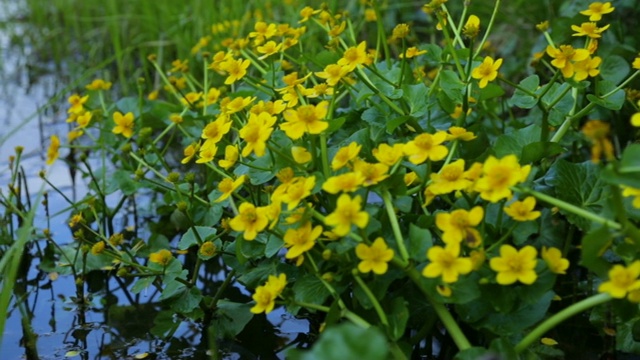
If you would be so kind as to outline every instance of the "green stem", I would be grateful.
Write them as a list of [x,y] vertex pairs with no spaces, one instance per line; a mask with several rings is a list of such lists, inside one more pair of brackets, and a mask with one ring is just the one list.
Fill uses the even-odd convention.
[[591,101],[590,103],[577,113],[573,115],[566,118],[558,130],[550,140],[552,142],[559,142],[563,137],[566,133],[572,124],[574,120],[578,119],[587,114],[597,105]]
[[514,190],[522,193],[534,196],[538,199],[548,203],[566,211],[567,211],[591,221],[604,225],[610,228],[618,230],[622,229],[621,224],[592,213],[572,204],[563,201],[542,193],[529,189],[525,188],[513,187]]
[[515,346],[516,353],[520,353],[529,347],[530,345],[547,332],[563,321],[588,309],[607,302],[613,298],[607,293],[601,293],[582,300],[566,308],[552,316],[536,327]]
[[610,96],[621,89],[623,89],[628,84],[639,74],[640,74],[640,70],[638,70],[634,73],[622,83],[615,88],[609,92],[601,96],[599,97],[603,99],[604,99]]
[[496,0],[492,14],[489,23],[482,39],[478,46],[476,51],[474,54],[474,58],[478,56],[483,47],[486,42],[489,35],[493,26],[501,1],[502,0]]
[[409,259],[409,255],[404,243],[404,239],[402,235],[397,217],[394,210],[392,201],[391,199],[391,195],[388,190],[384,190],[381,195],[384,202],[385,206],[397,244],[400,254],[401,259],[405,262],[405,266]]
[[388,327],[389,323],[386,315],[375,295],[371,291],[364,281],[361,278],[358,273],[358,270],[354,270],[353,275],[355,279],[358,284],[362,289],[373,304],[374,308],[378,315],[382,324],[386,327]]

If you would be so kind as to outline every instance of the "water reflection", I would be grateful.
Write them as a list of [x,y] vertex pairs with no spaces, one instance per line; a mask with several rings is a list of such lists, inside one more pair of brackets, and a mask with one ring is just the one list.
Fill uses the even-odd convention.
[[[48,262],[55,250],[45,239],[28,244],[14,291],[15,298],[0,345],[0,359],[57,359],[67,357],[85,359],[128,359],[147,352],[152,359],[199,359],[210,358],[206,323],[182,320],[159,301],[159,292],[150,288],[136,295],[128,290],[133,280],[124,280],[106,271],[87,272],[83,283],[77,283],[71,275],[51,276],[40,269],[56,266]],[[9,182],[8,159],[17,145],[24,148],[22,164],[27,186],[33,195],[44,186],[37,173],[45,167],[43,158],[49,137],[54,134],[64,138],[69,128],[65,121],[64,104],[44,105],[69,82],[59,68],[47,62],[34,63],[37,59],[28,43],[12,46],[13,39],[26,39],[25,33],[28,29],[26,8],[20,0],[0,0],[0,170],[0,186],[4,189]],[[284,358],[282,349],[309,342],[302,334],[309,331],[309,321],[296,319],[279,309],[266,316],[255,316],[240,334],[233,339],[220,341],[216,346],[223,358],[233,359]],[[47,209],[39,204],[35,224],[38,229],[48,228],[59,245],[74,243],[67,221],[71,210],[64,197],[49,191]],[[82,197],[88,186],[75,178],[63,161],[58,161],[47,169],[48,179],[70,198]],[[201,272],[197,282],[204,295],[212,296],[226,277],[227,270],[219,263],[208,263]],[[124,228],[137,222],[138,218],[154,219],[153,208],[144,197],[136,196],[137,202],[129,205],[129,213],[118,219],[117,228]],[[235,303],[247,303],[251,300],[249,292],[239,286],[231,286],[223,297]],[[164,316],[177,324],[168,337],[155,336],[162,332],[153,319]],[[106,202],[117,201],[117,193]],[[195,254],[187,254],[191,259],[180,259],[189,262]],[[148,208],[148,214],[139,210]]]

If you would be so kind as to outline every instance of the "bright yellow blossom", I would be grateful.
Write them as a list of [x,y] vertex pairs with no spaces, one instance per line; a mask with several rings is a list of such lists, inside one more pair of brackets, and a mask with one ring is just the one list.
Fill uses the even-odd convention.
[[498,71],[503,61],[501,58],[494,61],[490,56],[486,56],[481,64],[472,70],[471,76],[475,79],[479,79],[479,87],[483,88],[487,86],[488,82],[495,80],[498,74]]
[[198,157],[195,163],[207,163],[213,161],[218,149],[216,143],[207,139],[199,148]]
[[357,47],[351,47],[347,49],[344,53],[342,58],[338,61],[338,65],[342,66],[349,72],[353,71],[356,67],[364,64],[368,61],[367,58],[368,58],[366,50],[366,42],[362,41]]
[[253,152],[256,156],[260,157],[264,155],[266,150],[266,141],[270,138],[276,118],[264,112],[257,115],[250,113],[248,122],[239,132],[240,138],[244,139],[246,144],[242,151],[242,156],[247,157]]
[[542,257],[550,271],[556,274],[565,274],[569,266],[569,261],[562,257],[562,253],[559,249],[552,247],[551,248],[543,247],[541,254]]
[[446,140],[449,141],[454,140],[469,141],[477,138],[477,136],[472,132],[468,131],[464,128],[455,126],[451,126],[448,130],[449,134],[447,134],[447,136]]
[[512,194],[510,187],[522,182],[526,180],[531,169],[530,164],[522,167],[519,164],[516,156],[511,154],[504,157],[499,160],[491,156],[486,160],[482,168],[482,177],[477,180],[474,189],[479,192],[481,197],[486,200],[494,203],[505,198],[511,198]]
[[632,188],[633,187],[622,186],[623,190],[622,195],[625,197],[634,197],[632,203],[632,207],[640,209],[640,189]]
[[434,246],[429,249],[427,253],[427,258],[431,261],[423,270],[422,275],[429,278],[434,278],[442,276],[442,281],[446,283],[453,283],[457,281],[459,276],[467,274],[473,270],[473,264],[471,260],[472,259],[460,257],[460,248],[459,244],[447,244],[445,248],[438,246]]
[[379,162],[388,166],[392,166],[396,164],[402,158],[404,154],[403,149],[405,144],[395,144],[391,146],[385,143],[382,143],[376,148],[371,151],[373,155]]
[[274,41],[269,41],[264,44],[265,45],[259,46],[256,49],[258,53],[262,54],[263,55],[259,57],[260,61],[270,56],[279,52],[282,47],[282,44],[278,44]]
[[560,70],[565,78],[571,78],[574,73],[574,68],[573,63],[575,62],[584,60],[588,58],[590,54],[588,50],[584,49],[575,49],[570,45],[560,45],[558,49],[548,44],[546,50],[547,54],[555,60],[550,61],[552,65]]
[[345,77],[349,72],[347,68],[337,64],[330,64],[326,66],[322,72],[316,72],[315,75],[320,78],[325,79],[326,83],[330,86],[334,86],[339,83],[341,79]]
[[291,147],[291,152],[295,162],[299,164],[304,164],[310,161],[311,161],[312,157],[311,153],[305,148],[303,147],[302,147],[295,146]]
[[613,268],[608,272],[609,280],[599,285],[598,292],[604,292],[609,293],[612,297],[620,299],[625,297],[628,292],[640,289],[640,280],[637,279],[640,275],[640,261],[636,260],[627,267],[618,264],[613,266]]
[[534,211],[536,201],[534,197],[528,195],[524,200],[520,201],[515,201],[509,205],[504,208],[504,212],[515,220],[518,221],[527,221],[534,220],[540,217],[541,215],[540,211]]
[[362,146],[356,142],[351,142],[348,146],[344,146],[339,149],[332,160],[331,167],[333,171],[339,170],[357,157]]
[[76,120],[77,123],[80,128],[86,128],[89,124],[92,118],[93,112],[89,111],[85,111],[84,113],[81,113],[77,115]]
[[245,240],[254,240],[259,232],[263,231],[267,226],[269,222],[266,212],[266,209],[261,207],[256,208],[253,204],[245,202],[240,205],[238,210],[238,214],[232,219],[229,221],[229,225],[234,231],[243,232],[243,236]]
[[171,251],[170,251],[166,249],[162,249],[149,255],[149,261],[155,263],[159,264],[163,266],[167,266],[173,259],[173,255],[172,255]]
[[276,202],[281,202],[287,204],[289,211],[293,210],[302,200],[310,195],[316,183],[316,179],[314,175],[307,177],[296,177],[287,183],[279,186],[272,196],[272,200]]
[[280,127],[288,137],[294,140],[298,139],[306,133],[313,134],[319,134],[326,130],[329,124],[325,121],[322,121],[327,114],[329,101],[323,101],[315,106],[313,105],[302,105],[295,110],[291,109],[286,110],[283,115],[286,122],[280,125]]
[[528,245],[519,250],[519,251],[510,245],[502,245],[500,248],[500,256],[490,259],[490,268],[498,273],[496,279],[499,285],[509,285],[518,281],[524,284],[529,285],[533,284],[538,277],[535,271],[537,251],[534,247]]
[[388,247],[382,237],[378,237],[371,246],[361,243],[356,246],[356,255],[361,260],[358,265],[358,270],[363,273],[367,273],[372,271],[376,274],[381,275],[387,272],[388,268],[388,262],[392,260],[394,255],[394,251]]
[[113,120],[116,125],[112,131],[115,134],[122,134],[124,137],[129,138],[133,135],[134,125],[134,116],[132,112],[129,112],[124,115],[117,110],[113,115]]
[[106,245],[107,244],[103,241],[98,241],[92,246],[90,251],[92,255],[98,255],[103,253],[105,249]]
[[588,77],[594,77],[601,73],[598,67],[600,66],[602,59],[597,56],[592,58],[590,57],[584,60],[580,61],[574,63],[574,72],[575,70],[574,80],[579,81],[585,80]]
[[224,135],[230,132],[231,122],[228,116],[224,114],[220,114],[215,121],[209,123],[203,128],[201,136],[204,139],[210,140],[216,143],[220,141]]
[[213,202],[221,202],[225,200],[236,190],[243,184],[246,178],[246,175],[242,175],[235,180],[233,180],[230,178],[226,178],[221,181],[220,182],[217,187],[222,194]]
[[88,101],[89,97],[89,95],[81,96],[77,94],[72,94],[68,99],[69,104],[71,104],[71,106],[67,113],[78,114],[79,114],[85,111],[84,108],[84,104]]
[[480,245],[482,241],[480,234],[474,227],[478,225],[484,216],[484,210],[481,206],[476,206],[469,211],[462,209],[455,210],[450,213],[438,213],[436,216],[436,226],[443,231],[442,239],[447,244],[458,245],[464,241],[469,247],[476,247]]
[[582,127],[582,132],[592,143],[591,156],[592,154],[592,162],[599,163],[603,152],[608,161],[615,158],[614,150],[612,142],[608,137],[610,130],[610,124],[599,120],[590,120]]
[[632,65],[633,69],[640,70],[640,55],[636,57],[632,63]]
[[630,120],[631,124],[636,127],[640,127],[640,112],[633,114]]
[[101,79],[94,79],[90,84],[86,85],[86,89],[91,90],[108,90],[111,88],[112,84],[111,82],[107,82]]
[[603,2],[594,2],[589,5],[588,9],[580,12],[580,14],[584,15],[589,16],[589,21],[597,21],[601,20],[603,14],[607,14],[612,12],[615,8],[611,6],[611,2],[601,3]]
[[445,166],[437,173],[433,173],[430,175],[431,179],[431,184],[429,187],[432,193],[436,195],[447,194],[455,191],[467,189],[472,183],[472,181],[466,178],[464,169],[465,165],[465,161],[463,159],[459,159]]
[[192,160],[195,155],[199,152],[200,148],[200,144],[196,142],[189,145],[184,149],[183,153],[184,157],[181,161],[182,164],[186,164]]
[[333,232],[339,236],[346,236],[351,230],[351,226],[355,225],[360,228],[364,228],[368,224],[369,218],[369,214],[365,211],[361,211],[361,205],[362,199],[359,195],[352,199],[348,194],[342,194],[338,199],[336,208],[334,212],[325,217],[325,224],[334,227]]
[[252,297],[255,302],[256,300],[256,305],[251,308],[250,311],[255,314],[261,313],[263,312],[267,314],[273,310],[275,306],[275,300],[281,293],[286,285],[286,274],[281,274],[277,277],[270,275],[267,282],[264,285],[257,287],[255,292]]
[[480,22],[479,18],[475,15],[470,15],[462,31],[464,35],[468,38],[472,39],[476,37],[479,33],[480,31]]
[[215,244],[211,241],[207,241],[202,243],[199,248],[198,253],[201,256],[207,258],[213,257],[216,253],[216,248]]
[[59,153],[60,141],[57,135],[52,135],[50,139],[50,144],[47,151],[47,155],[46,164],[48,165],[52,165],[59,156]]
[[364,184],[365,178],[361,173],[355,171],[333,176],[326,179],[322,186],[323,190],[332,194],[336,194],[340,192],[353,192],[357,190]]
[[224,159],[219,160],[218,165],[224,169],[227,170],[233,166],[237,162],[239,153],[237,145],[227,145],[225,148],[225,155]]
[[370,186],[375,185],[382,181],[388,177],[389,166],[381,163],[369,163],[360,159],[356,159],[354,163],[354,172],[361,174],[363,178],[363,186]]
[[408,59],[416,57],[427,53],[427,50],[420,50],[416,47],[410,47],[406,49],[405,53],[399,55],[400,58],[406,58]]
[[225,80],[224,84],[229,85],[233,84],[237,81],[244,77],[247,73],[247,69],[251,64],[250,60],[234,59],[232,58],[220,64],[220,69],[226,72],[228,76]]
[[285,256],[288,259],[292,259],[297,257],[310,250],[314,245],[317,239],[323,231],[322,226],[318,225],[312,229],[310,222],[308,222],[296,229],[291,228],[287,230],[283,238],[285,245],[284,245],[288,250]]
[[424,163],[427,159],[433,161],[438,161],[444,159],[448,153],[448,150],[445,146],[441,145],[447,138],[447,133],[440,131],[433,134],[424,133],[415,137],[414,140],[408,142],[403,148],[404,153],[408,156],[409,161],[416,165]]
[[584,22],[580,26],[574,25],[571,26],[572,31],[573,30],[577,32],[572,35],[575,36],[587,36],[593,39],[601,38],[601,33],[608,29],[610,25],[609,24],[604,27],[598,28],[596,22]]
[[409,25],[402,23],[395,26],[392,32],[392,40],[402,39],[408,36],[409,32],[410,32]]

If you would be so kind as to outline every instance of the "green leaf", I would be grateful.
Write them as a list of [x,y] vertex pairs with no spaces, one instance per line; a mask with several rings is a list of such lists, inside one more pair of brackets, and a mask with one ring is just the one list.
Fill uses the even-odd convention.
[[490,83],[484,88],[479,90],[480,92],[478,99],[479,102],[487,100],[494,98],[503,96],[505,93],[504,89],[500,86],[494,83]]
[[410,115],[414,117],[421,117],[426,115],[429,104],[428,97],[429,88],[423,83],[412,85],[407,85],[403,87],[404,93],[404,98],[407,102],[409,106],[410,110]]
[[482,347],[471,347],[460,352],[456,354],[456,356],[452,359],[457,360],[474,360],[488,358],[487,356],[492,353],[490,351]]
[[[600,168],[596,165],[589,161],[577,164],[568,162],[564,160],[558,160],[550,169],[545,177],[545,182],[550,185],[555,187],[556,197],[560,200],[570,203],[590,212],[597,214],[601,212],[606,202],[605,184],[600,177]],[[573,224],[584,230],[588,230],[590,226],[590,221],[572,213],[564,210],[560,210],[568,219]]]
[[307,274],[295,282],[293,289],[294,297],[296,301],[314,304],[321,304],[325,302],[330,293],[320,279],[314,275]]
[[116,104],[116,106],[123,115],[131,111],[136,119],[140,116],[140,107],[139,98],[131,96],[132,97],[125,97],[120,99]]
[[640,343],[634,339],[633,332],[633,324],[629,321],[625,321],[616,325],[616,350],[626,353],[631,354],[640,354]]
[[[513,95],[509,101],[510,106],[516,106],[523,109],[530,109],[534,107],[538,102],[538,98],[534,97],[517,88]],[[538,75],[532,75],[522,80],[519,84],[520,88],[524,89],[531,93],[535,93],[538,88],[540,81]]]
[[408,250],[410,258],[417,261],[421,262],[426,259],[426,254],[427,250],[433,246],[432,235],[428,229],[424,229],[417,226],[413,224],[409,224],[409,239]]
[[131,289],[132,294],[137,294],[151,285],[155,279],[155,276],[148,276],[146,277],[142,277],[137,280],[134,284]]
[[613,84],[618,84],[624,80],[629,73],[630,69],[628,62],[620,56],[616,55],[608,55],[602,62],[599,68],[600,72],[600,76]]
[[500,358],[509,359],[518,359],[518,356],[515,351],[513,344],[505,338],[495,338],[491,343],[489,349],[498,354]]
[[286,357],[293,360],[337,359],[356,359],[379,360],[385,360],[389,358],[389,350],[386,338],[377,327],[362,328],[350,322],[346,322],[341,324],[328,327],[320,336],[310,351],[293,350],[288,352]]
[[499,136],[496,141],[494,147],[495,154],[499,159],[507,155],[514,154],[519,157],[520,157],[526,145],[540,141],[541,128],[537,125],[533,124],[524,128],[505,134]]
[[515,334],[529,327],[543,319],[554,296],[553,292],[549,291],[543,296],[534,301],[531,298],[529,303],[521,303],[512,311],[505,313],[496,313],[488,315],[482,322],[482,327],[487,328],[495,334],[503,336]]
[[177,312],[184,313],[188,313],[192,311],[197,308],[202,300],[203,296],[198,288],[194,286],[188,289],[186,289],[173,301],[171,305],[172,309]]
[[200,242],[198,240],[202,241],[206,241],[208,237],[215,235],[217,231],[216,228],[201,226],[194,226],[189,229],[181,238],[178,244],[178,250],[185,250],[192,246],[196,245]]
[[391,311],[388,317],[389,323],[389,334],[392,340],[398,340],[404,335],[406,327],[409,317],[409,310],[406,301],[401,297],[397,298],[394,298],[391,304]]
[[580,264],[597,274],[602,278],[606,278],[610,265],[603,257],[603,256],[612,243],[613,237],[609,230],[603,226],[589,232],[582,240],[582,254]]
[[622,155],[622,158],[620,162],[618,171],[621,173],[640,173],[640,144],[633,144],[626,147]]
[[567,83],[560,84],[554,83],[551,88],[542,98],[543,103],[548,109],[550,106],[548,121],[550,125],[557,126],[561,124],[573,108],[574,104],[573,98],[570,91],[571,85]]
[[347,118],[346,116],[342,116],[342,117],[335,118],[328,121],[329,125],[326,131],[325,130],[326,134],[330,134],[336,131],[341,128],[344,124],[346,122]]
[[447,97],[455,103],[462,104],[463,94],[463,89],[465,88],[465,84],[460,80],[457,73],[451,70],[443,70],[440,74],[440,87]]
[[280,237],[276,236],[269,236],[265,249],[265,257],[270,258],[279,252],[283,247],[284,243],[282,239]]
[[406,116],[402,116],[394,118],[386,122],[386,129],[388,134],[392,134],[395,130],[397,128],[407,122],[413,119],[413,117],[408,115],[404,115]]
[[555,142],[536,142],[525,145],[522,149],[521,163],[524,164],[533,163],[538,161],[544,158],[551,157],[563,153],[565,149],[562,146]]
[[596,88],[596,92],[597,96],[592,94],[588,94],[587,97],[590,101],[598,105],[611,110],[620,110],[625,100],[625,93],[623,89],[619,89],[612,94],[605,98],[603,98],[604,95],[609,93],[616,88],[615,84],[608,80],[604,80],[597,83]]
[[181,323],[174,320],[175,311],[169,310],[165,310],[158,313],[154,319],[154,326],[150,330],[151,334],[155,336],[160,338],[164,338],[175,331],[180,324]]
[[141,186],[139,182],[134,181],[131,177],[131,173],[123,170],[117,170],[109,175],[107,185],[103,192],[107,195],[111,194],[117,191],[121,191],[125,195],[131,195],[135,193]]
[[249,304],[237,303],[226,300],[219,300],[216,309],[216,315],[213,320],[211,326],[216,328],[216,336],[223,338],[233,338],[241,332],[249,322],[253,318],[254,314],[250,312],[251,305]]

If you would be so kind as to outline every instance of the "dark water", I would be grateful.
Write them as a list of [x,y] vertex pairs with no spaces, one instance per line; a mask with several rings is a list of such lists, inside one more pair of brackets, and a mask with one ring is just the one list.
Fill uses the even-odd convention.
[[[23,269],[16,284],[15,293],[25,301],[11,303],[9,317],[0,344],[0,359],[6,360],[30,358],[37,359],[120,359],[140,357],[154,359],[186,359],[209,358],[201,324],[183,321],[170,339],[157,339],[149,333],[155,316],[164,309],[157,299],[161,295],[150,290],[134,296],[124,286],[104,272],[91,273],[82,289],[88,300],[87,306],[80,306],[74,301],[77,291],[73,276],[63,276],[53,279],[38,268],[40,260],[38,254],[47,246],[44,240],[31,244],[23,262]],[[44,166],[44,158],[49,137],[55,133],[63,140],[70,129],[66,122],[65,99],[69,94],[64,94],[62,103],[46,106],[52,96],[63,90],[71,79],[52,64],[37,59],[30,44],[26,43],[24,34],[29,28],[27,11],[20,0],[0,0],[0,185],[4,190],[9,182],[8,160],[17,145],[24,148],[21,162],[30,193],[35,194],[45,186],[38,175],[39,170],[46,169],[49,180],[71,198],[81,198],[88,187],[80,178],[73,181],[65,162],[59,160],[49,167]],[[266,316],[257,315],[236,339],[221,342],[217,345],[223,358],[233,359],[270,358],[284,358],[283,349],[298,342],[301,334],[308,332],[308,321],[295,319],[283,311],[277,310]],[[66,244],[72,242],[71,232],[67,224],[70,212],[68,205],[59,194],[49,190],[49,212],[52,216],[48,219],[41,205],[34,224],[40,230],[49,227],[57,244]],[[207,295],[206,283],[213,287],[224,279],[226,269],[215,264],[213,269],[203,268],[201,287]],[[226,295],[238,302],[250,302],[250,293],[240,286],[232,286]],[[67,151],[61,149],[61,158]]]

